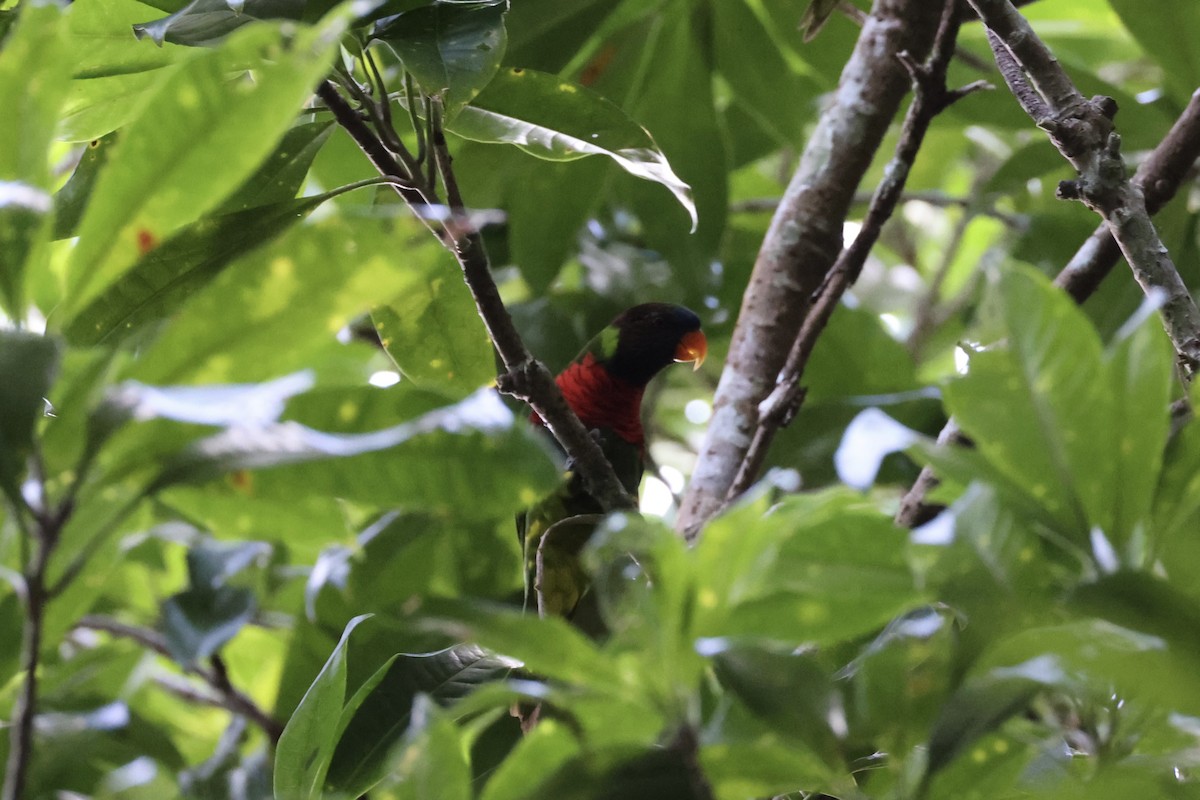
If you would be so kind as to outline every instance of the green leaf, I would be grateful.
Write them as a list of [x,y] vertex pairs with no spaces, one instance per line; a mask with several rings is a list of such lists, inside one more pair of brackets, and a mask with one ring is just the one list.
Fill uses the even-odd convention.
[[268,559],[271,553],[271,547],[264,542],[233,542],[216,541],[203,543],[189,550],[187,557],[187,562],[190,585],[196,589],[216,589],[226,584],[228,579],[257,563],[261,565]]
[[213,44],[238,28],[254,20],[277,19],[300,20],[304,14],[306,0],[240,0],[236,3],[229,0],[194,0],[169,16],[150,22],[133,25],[133,31],[139,38],[148,37],[158,45],[168,42],[191,46]]
[[667,188],[688,213],[694,226],[698,221],[688,185],[677,177],[649,133],[630,118],[618,107],[587,88],[533,70],[511,69],[500,71],[491,82],[448,126],[452,132],[475,141],[513,144],[534,156],[550,160],[571,160],[591,155],[608,156],[630,175],[660,184]]
[[791,642],[824,642],[844,641],[878,629],[896,615],[924,602],[924,593],[918,589],[906,562],[907,535],[874,509],[853,507],[858,501],[845,490],[818,495],[798,495],[787,498],[766,517],[758,519],[752,504],[733,512],[728,520],[714,523],[715,536],[711,545],[705,537],[697,552],[704,569],[698,594],[698,628],[704,636],[760,636]]
[[[729,84],[737,101],[747,109],[757,123],[778,143],[784,145],[797,141],[810,117],[810,100],[822,90],[815,80],[798,74],[772,39],[751,5],[743,3],[716,3],[713,7],[714,14],[715,54],[720,73]],[[780,91],[792,99],[787,103],[778,103]],[[774,78],[769,83],[761,80],[762,74],[771,74]]]
[[345,695],[347,676],[346,649],[351,632],[370,615],[361,615],[354,618],[346,625],[340,640],[287,723],[276,749],[274,773],[274,791],[276,797],[297,800],[320,797],[325,775],[334,751]]
[[1082,537],[1093,524],[1112,531],[1113,509],[1110,494],[1114,469],[1111,450],[1114,404],[1106,383],[1099,336],[1073,301],[1044,278],[1028,269],[1006,269],[998,279],[994,296],[1008,336],[1008,347],[973,354],[968,373],[945,388],[946,403],[965,431],[991,463],[1052,512],[1063,532]]
[[614,664],[603,657],[597,645],[559,616],[540,618],[493,605],[444,601],[428,601],[421,609],[421,623],[464,641],[472,641],[494,652],[518,659],[531,672],[572,684],[589,687],[603,691],[611,689],[618,679]]
[[545,777],[523,797],[531,798],[555,798],[563,800],[694,800],[697,796],[693,788],[691,767],[678,747],[633,748],[626,746],[583,753],[565,762],[556,771]]
[[371,35],[389,44],[402,61],[405,69],[415,77],[425,94],[443,95],[448,120],[452,118],[488,84],[498,69],[506,48],[504,17],[508,7],[507,0],[435,0],[432,4],[379,20]]
[[458,275],[447,271],[440,274],[429,274],[425,283],[413,286],[389,304],[372,309],[372,320],[385,349],[401,373],[418,386],[461,397],[494,380],[496,369],[492,346],[469,290]]
[[[128,269],[137,259],[180,228],[212,209],[248,176],[274,148],[326,70],[344,26],[340,17],[320,27],[288,34],[272,25],[255,25],[231,37],[220,49],[197,56],[172,73],[124,132],[96,186],[78,230],[79,238],[68,268],[68,318]],[[254,80],[228,78],[231,71],[244,70],[248,64],[254,68]]]
[[23,8],[19,20],[0,53],[0,108],[5,109],[6,123],[0,126],[0,299],[0,303],[11,319],[22,320],[26,315],[24,285],[26,272],[40,267],[50,229],[51,209],[49,156],[59,110],[65,96],[71,58],[62,18],[64,10],[53,4]]
[[11,498],[20,498],[19,478],[25,471],[25,462],[34,438],[34,431],[39,417],[45,409],[45,399],[57,374],[60,357],[60,349],[55,339],[11,330],[0,330],[0,445],[0,485]]
[[407,746],[396,751],[388,768],[392,778],[384,785],[386,795],[407,800],[422,800],[435,797],[447,800],[472,800],[471,773],[459,729],[445,712],[441,711],[431,699],[424,695],[418,695],[414,704]]
[[[1053,656],[1069,671],[1077,690],[1101,686],[1103,694],[1119,697],[1124,702],[1147,708],[1154,707],[1180,713],[1195,713],[1200,706],[1200,682],[1196,678],[1195,651],[1186,641],[1181,648],[1146,630],[1143,623],[1123,627],[1102,619],[1086,618],[1062,624],[1021,628],[1009,637],[994,643],[978,662],[981,668],[1022,663],[1041,656]],[[1091,598],[1078,594],[1076,609],[1087,612],[1093,608]],[[1133,615],[1126,615],[1127,621],[1133,622]],[[1175,609],[1156,609],[1170,612]]]
[[[252,252],[223,272],[171,320],[167,328],[131,369],[134,378],[150,383],[254,381],[313,366],[312,350],[326,343],[333,343],[336,333],[369,308],[422,285],[438,274],[458,276],[450,255],[410,217],[379,220],[332,218],[295,228],[266,247]],[[288,215],[314,202],[306,197],[282,208],[270,206],[260,221],[266,227],[246,234],[253,239],[289,221]],[[229,225],[259,213],[252,209],[231,217]],[[405,266],[399,267],[393,258],[398,247],[405,250]],[[198,257],[203,258],[207,235],[195,241]],[[201,276],[214,265],[200,262]],[[224,325],[212,325],[213,319],[224,319]]]
[[607,165],[596,159],[568,162],[541,161],[532,163],[522,158],[521,180],[508,183],[510,191],[506,200],[511,261],[519,266],[526,283],[537,293],[544,293],[554,281],[564,263],[577,251],[581,230],[601,197]]
[[1056,660],[1049,656],[1042,656],[1014,667],[997,667],[982,676],[970,680],[947,701],[930,735],[927,772],[931,775],[945,767],[981,737],[996,730],[1006,721],[1023,710],[1036,694],[1046,688],[1064,684],[1067,680],[1064,672]]
[[1114,520],[1111,536],[1116,544],[1127,542],[1139,525],[1147,523],[1163,461],[1170,423],[1168,407],[1174,378],[1173,351],[1163,332],[1157,313],[1150,311],[1141,323],[1115,345],[1107,364],[1115,410],[1112,432],[1112,451],[1115,464],[1110,491],[1114,512]]
[[797,737],[818,752],[837,752],[836,738],[829,724],[830,714],[835,702],[832,678],[813,652],[783,652],[734,640],[707,640],[703,643],[705,655],[711,655],[717,680],[759,717],[785,735]]
[[73,74],[59,124],[59,135],[67,141],[86,142],[94,140],[122,127],[137,115],[147,99],[176,65],[191,58],[195,54],[172,44],[161,47],[138,46],[131,34],[131,25],[147,13],[147,6],[136,0],[107,0],[101,3],[83,3],[72,7],[68,23]]
[[511,672],[514,663],[490,653],[473,644],[461,644],[430,654],[399,654],[378,670],[348,703],[341,733],[327,776],[327,788],[352,796],[364,794],[384,777],[389,753],[408,728],[415,698],[423,694],[442,706],[451,704],[483,684],[501,679]]
[[1146,13],[1146,8],[1135,0],[1109,0],[1110,5],[1130,32],[1138,41],[1146,55],[1161,64],[1166,82],[1178,99],[1183,100],[1200,84],[1200,58],[1193,44],[1200,35],[1200,7],[1188,0],[1165,0],[1155,6],[1154,13]]
[[580,743],[569,729],[552,719],[541,719],[535,727],[525,735],[505,758],[485,786],[481,800],[521,800],[534,796],[542,779],[552,774],[580,752]]
[[226,214],[293,200],[303,184],[313,161],[335,127],[332,120],[328,120],[295,125],[285,134],[276,149],[254,174],[245,180],[241,187],[222,203],[215,213]]
[[809,752],[777,737],[765,736],[760,741],[746,742],[717,742],[705,745],[700,752],[700,764],[717,797],[792,797],[798,789],[815,790],[829,784],[828,770]]
[[117,138],[115,134],[109,134],[91,142],[84,148],[79,162],[67,183],[54,196],[55,213],[53,239],[60,239],[73,236],[79,221],[85,211],[98,175],[105,165]]
[[[483,390],[458,404],[430,412],[410,422],[372,433],[339,435],[317,431],[294,422],[235,427],[199,441],[166,462],[149,490],[154,492],[176,483],[205,481],[234,470],[275,468],[256,475],[249,490],[259,496],[287,498],[297,491],[331,495],[376,506],[451,512],[468,519],[494,519],[507,515],[550,490],[560,477],[538,432],[515,426],[512,414],[491,390]],[[461,468],[470,461],[472,470]]]
[[[723,235],[728,207],[728,159],[717,109],[717,97],[711,67],[711,21],[696,11],[690,0],[668,0],[661,13],[666,17],[679,20],[677,25],[651,25],[648,36],[643,71],[625,105],[630,115],[649,130],[674,173],[690,188],[689,196],[695,207],[694,213],[684,205],[691,218],[691,230],[676,209],[663,209],[659,191],[643,182],[623,181],[616,184],[621,202],[629,202],[645,230],[647,245],[663,254],[676,269],[712,261]],[[679,98],[688,97],[686,114],[676,111]]]
[[1200,602],[1185,594],[1165,580],[1149,573],[1123,570],[1078,587],[1070,597],[1071,606],[1080,611],[1130,629],[1162,638],[1174,649],[1193,660],[1200,659],[1200,645],[1194,633],[1200,629]]
[[255,595],[251,589],[226,586],[211,588],[192,588],[176,594],[164,602],[162,608],[162,629],[173,658],[184,664],[193,664],[214,654],[238,633],[242,627],[252,619],[257,607]]
[[157,247],[140,257],[135,264],[63,325],[64,336],[74,344],[85,345],[119,341],[167,318],[236,259],[262,245],[302,219],[330,196],[318,195],[201,219],[183,228]]

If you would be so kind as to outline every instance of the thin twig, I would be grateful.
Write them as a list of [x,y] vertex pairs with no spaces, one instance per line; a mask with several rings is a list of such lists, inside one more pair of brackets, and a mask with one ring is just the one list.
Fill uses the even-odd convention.
[[914,96],[905,118],[896,151],[884,172],[885,177],[877,189],[858,236],[839,256],[822,285],[794,343],[774,389],[759,406],[759,420],[750,445],[726,497],[727,502],[744,492],[758,476],[770,445],[778,429],[790,423],[804,398],[804,391],[800,382],[817,338],[824,329],[846,290],[856,280],[885,223],[900,200],[909,171],[933,118],[958,99],[983,86],[977,83],[952,92],[947,89],[945,79],[960,25],[956,11],[956,0],[947,0],[930,55],[924,64],[918,64],[905,56],[901,59],[912,76]]
[[[416,138],[417,148],[415,158],[418,165],[424,164],[427,156],[427,148],[425,130],[425,125],[420,118],[417,109],[418,100],[423,101],[421,96],[416,90],[411,73],[405,72],[404,77],[404,88],[406,104],[409,112],[410,122]],[[433,175],[429,174],[427,179],[432,185]]]
[[10,732],[9,752],[1,797],[5,800],[20,800],[24,797],[33,744],[33,730],[37,704],[38,678],[46,601],[45,578],[49,558],[57,542],[57,532],[40,527],[36,530],[32,560],[25,574],[25,618],[23,623],[20,656],[21,671],[24,677],[13,711],[14,722]]
[[[273,743],[277,743],[283,731],[283,724],[259,706],[248,696],[234,687],[230,681],[224,662],[219,655],[214,655],[211,660],[212,668],[207,668],[197,664],[177,664],[184,672],[200,679],[213,691],[212,695],[201,693],[186,684],[175,682],[170,684],[160,681],[166,687],[190,700],[220,707],[246,718],[263,730]],[[76,628],[104,632],[117,637],[131,640],[152,651],[169,659],[174,660],[163,636],[153,630],[124,623],[112,618],[100,615],[87,615],[76,623]]]

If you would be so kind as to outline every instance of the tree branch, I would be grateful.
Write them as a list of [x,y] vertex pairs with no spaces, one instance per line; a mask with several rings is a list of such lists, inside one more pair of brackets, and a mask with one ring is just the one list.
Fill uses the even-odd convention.
[[[325,81],[318,89],[318,95],[380,173],[400,180],[394,189],[455,256],[483,322],[507,372],[496,377],[499,390],[528,403],[544,422],[576,466],[590,492],[605,511],[635,507],[600,448],[564,400],[551,374],[526,348],[500,296],[479,231],[471,220],[458,188],[436,98],[426,98],[427,120],[426,142],[429,171],[423,175],[409,173],[390,153],[380,139],[350,106],[331,82]],[[433,223],[426,207],[438,204],[435,177],[439,175],[446,191],[450,215],[442,223]]]
[[[223,659],[218,655],[213,655],[210,669],[197,664],[178,664],[183,671],[200,679],[212,690],[213,694],[202,693],[190,685],[164,680],[157,681],[164,687],[190,701],[216,706],[246,718],[263,730],[273,744],[277,744],[285,725],[263,709],[251,698],[235,688],[230,681]],[[154,630],[126,624],[106,616],[87,614],[76,623],[75,628],[104,632],[117,637],[131,640],[146,648],[175,662],[163,637]]]
[[55,507],[50,507],[40,457],[36,450],[30,460],[33,466],[31,473],[38,488],[40,499],[35,507],[30,507],[20,498],[10,498],[10,509],[22,530],[21,537],[32,536],[34,547],[28,561],[22,564],[24,611],[19,665],[24,676],[14,707],[7,762],[0,797],[4,800],[21,800],[25,794],[25,785],[32,756],[34,724],[37,711],[38,679],[46,605],[50,599],[46,584],[47,570],[51,556],[59,543],[61,531],[74,509],[74,487],[69,491],[66,499]]
[[941,7],[926,0],[876,0],[852,55],[843,71],[833,102],[821,117],[768,229],[747,287],[714,403],[714,412],[675,527],[692,538],[724,502],[748,450],[758,423],[758,405],[774,387],[807,313],[813,294],[825,279],[841,248],[842,226],[857,187],[907,91],[910,79],[896,55],[905,50],[918,60],[927,54],[939,23]]
[[22,629],[20,666],[24,679],[14,707],[14,720],[10,733],[9,750],[2,795],[4,800],[19,800],[23,798],[32,750],[33,727],[36,714],[39,669],[46,598],[45,585],[46,568],[55,543],[40,525],[36,532],[32,559],[24,576],[25,618]]
[[759,422],[750,445],[725,499],[731,501],[747,489],[758,476],[770,445],[778,429],[791,423],[805,397],[800,382],[814,346],[845,292],[857,279],[883,227],[900,201],[907,178],[930,124],[936,115],[969,92],[983,87],[978,83],[951,92],[945,84],[947,69],[954,52],[959,26],[955,0],[947,0],[931,54],[924,64],[916,64],[906,52],[897,55],[910,74],[914,93],[893,157],[884,170],[885,177],[877,188],[859,233],[850,246],[841,253],[820,289],[795,341],[774,390],[759,406]]
[[988,37],[1006,80],[1036,124],[1048,132],[1055,145],[1080,174],[1077,180],[1060,183],[1059,197],[1080,200],[1102,216],[1144,292],[1161,291],[1166,298],[1161,308],[1162,322],[1188,375],[1200,365],[1200,313],[1151,222],[1142,190],[1136,182],[1128,180],[1120,152],[1120,138],[1111,125],[1117,105],[1108,97],[1085,99],[1023,16],[1006,0],[968,0],[995,36]]
[[[1153,152],[1141,165],[1134,180],[1144,190],[1148,212],[1155,213],[1174,197],[1191,168],[1200,157],[1200,89],[1192,95],[1188,106]],[[1092,295],[1119,260],[1121,252],[1106,223],[1102,223],[1082,245],[1055,279],[1055,284],[1063,288],[1080,305]],[[895,520],[896,524],[909,528],[916,527],[932,518],[941,508],[925,502],[926,494],[939,484],[933,469],[926,465],[901,501]],[[938,443],[962,445],[970,443],[951,419],[939,434]]]
[[[1138,169],[1133,181],[1144,191],[1147,212],[1156,214],[1176,193],[1200,156],[1200,89],[1192,95],[1187,107],[1164,138]],[[1080,304],[1090,296],[1118,262],[1121,252],[1107,225],[1102,222],[1055,279],[1055,283],[1069,293]]]

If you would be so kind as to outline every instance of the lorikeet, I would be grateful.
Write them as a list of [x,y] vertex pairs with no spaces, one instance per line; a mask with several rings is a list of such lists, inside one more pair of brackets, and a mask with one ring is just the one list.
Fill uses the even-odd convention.
[[[697,314],[681,306],[662,303],[647,303],[627,309],[585,346],[579,355],[557,376],[556,382],[570,407],[594,436],[627,491],[636,496],[643,472],[645,446],[640,403],[646,386],[653,377],[672,362],[692,362],[697,369],[708,351]],[[518,518],[518,531],[525,556],[526,582],[525,607],[536,607],[541,615],[573,616],[588,586],[577,556],[593,530],[602,508],[586,491],[581,475],[571,473],[563,488]],[[534,413],[532,421],[543,424]]]

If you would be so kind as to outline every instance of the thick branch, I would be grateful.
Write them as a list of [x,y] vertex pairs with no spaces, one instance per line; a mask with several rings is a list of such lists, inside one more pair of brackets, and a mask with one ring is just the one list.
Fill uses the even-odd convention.
[[483,322],[507,371],[496,379],[499,389],[528,403],[547,425],[583,477],[590,492],[606,511],[635,506],[597,444],[563,399],[549,371],[529,353],[501,299],[480,234],[471,222],[456,182],[436,99],[429,100],[427,142],[431,168],[426,176],[409,174],[329,81],[318,88],[319,96],[381,174],[401,179],[394,189],[424,222],[431,224],[424,207],[438,202],[432,167],[436,166],[445,187],[451,216],[435,232],[455,256]]
[[[856,281],[886,221],[890,218],[901,198],[907,177],[931,122],[939,113],[965,94],[963,90],[950,92],[945,85],[946,73],[954,51],[960,22],[956,12],[957,0],[947,0],[931,54],[925,64],[915,64],[905,52],[898,55],[911,75],[915,95],[905,118],[894,155],[884,171],[884,179],[877,188],[858,236],[840,255],[819,291],[795,341],[773,391],[759,406],[759,422],[750,445],[725,500],[731,500],[746,490],[758,476],[770,445],[778,429],[790,423],[803,400],[802,377],[815,344],[847,289]],[[982,88],[977,83],[966,90]]]
[[821,117],[771,223],[759,253],[743,301],[714,404],[713,416],[677,522],[677,529],[691,535],[722,505],[748,449],[758,422],[758,405],[774,386],[809,307],[811,297],[823,281],[841,248],[842,226],[857,187],[908,89],[908,75],[896,56],[905,50],[918,60],[927,54],[940,18],[940,6],[923,0],[876,0],[853,53],[843,71],[834,101]]
[[[1173,198],[1200,155],[1200,89],[1193,94],[1185,111],[1176,121],[1169,132],[1140,167],[1134,180],[1144,189],[1148,212],[1155,213]],[[1120,251],[1106,224],[1102,223],[1080,247],[1054,281],[1080,305],[1095,291],[1119,260]],[[905,527],[916,527],[931,518],[941,508],[925,503],[926,496],[938,483],[934,470],[926,465],[910,489],[902,499],[895,521]],[[966,439],[952,419],[945,425],[938,438],[939,444],[965,445]]]
[[[184,672],[199,678],[212,690],[213,694],[204,694],[189,686],[177,683],[159,682],[165,687],[189,700],[219,707],[248,719],[264,731],[273,743],[277,743],[283,731],[283,724],[256,704],[254,700],[235,688],[230,682],[223,660],[218,656],[213,656],[211,669],[197,664],[190,665],[180,664]],[[171,654],[163,637],[153,630],[127,624],[111,618],[99,615],[88,615],[76,622],[76,628],[103,632],[132,641],[171,660]]]
[[1006,0],[968,0],[995,36],[991,38],[997,60],[1018,97],[1029,95],[1023,84],[1026,75],[1044,102],[1044,106],[1022,102],[1037,124],[1049,133],[1054,144],[1080,174],[1077,180],[1060,184],[1059,197],[1081,200],[1102,216],[1144,292],[1160,291],[1165,298],[1161,311],[1163,324],[1188,374],[1200,364],[1200,314],[1151,221],[1139,184],[1129,180],[1119,151],[1120,141],[1111,124],[1117,108],[1110,98],[1099,97],[1085,100],[1044,43],[1039,39],[1023,16]]

